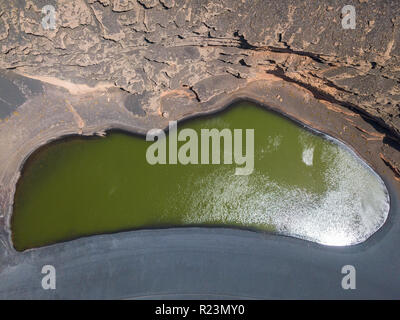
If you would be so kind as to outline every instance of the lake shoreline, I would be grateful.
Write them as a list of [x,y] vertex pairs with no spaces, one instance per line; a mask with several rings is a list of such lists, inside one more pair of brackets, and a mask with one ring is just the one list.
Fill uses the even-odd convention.
[[[167,92],[155,103],[157,107],[149,107],[156,112],[142,116],[133,115],[124,108],[124,92],[109,90],[97,96],[93,93],[75,96],[58,87],[44,84],[44,93],[27,101],[18,109],[20,114],[12,116],[7,122],[0,125],[0,134],[13,126],[24,127],[27,134],[31,131],[32,135],[11,139],[15,143],[6,142],[8,150],[14,155],[0,165],[0,180],[2,184],[0,198],[2,237],[8,253],[16,252],[12,245],[10,225],[15,188],[25,161],[40,147],[52,141],[76,134],[84,136],[103,135],[109,130],[122,130],[137,135],[143,135],[151,128],[167,128],[168,121],[175,120],[183,122],[192,118],[220,112],[236,102],[243,101],[250,101],[289,118],[298,124],[331,136],[347,145],[376,172],[383,180],[392,182],[398,194],[399,184],[397,175],[382,159],[382,152],[397,152],[387,141],[390,135],[381,128],[375,127],[360,114],[329,102],[316,99],[311,92],[292,83],[288,83],[277,77],[269,75],[263,79],[256,78],[248,81],[245,87],[227,94],[220,94],[201,104],[195,103],[176,109],[176,92]],[[44,112],[54,113],[57,109],[66,111],[56,115],[58,119],[43,119],[32,128],[32,111],[43,101],[53,104]],[[165,96],[171,96],[166,101]],[[2,139],[7,139],[3,134]]]
[[[269,194],[268,199],[274,194],[273,198],[282,200],[262,200],[262,207],[273,207],[275,211],[265,211],[260,208],[263,191],[249,200],[252,195],[248,194],[239,203],[236,198],[249,191],[245,188],[240,191],[236,188],[230,189],[228,185],[222,184],[218,188],[227,189],[237,195],[228,201],[232,206],[231,210],[222,214],[223,202],[218,205],[209,203],[213,209],[206,212],[199,208],[190,212],[191,218],[182,219],[182,213],[188,212],[182,205],[182,201],[186,203],[194,201],[193,197],[183,193],[178,197],[182,200],[176,200],[172,211],[169,210],[169,200],[164,202],[162,206],[154,207],[151,202],[143,206],[140,199],[146,198],[146,194],[154,194],[153,199],[157,202],[163,201],[163,194],[167,194],[166,190],[176,188],[175,177],[180,176],[179,171],[165,179],[163,172],[173,170],[175,166],[168,169],[164,166],[156,166],[149,170],[148,165],[142,166],[140,159],[146,163],[144,155],[147,151],[139,146],[152,145],[143,138],[121,130],[110,129],[104,138],[96,136],[85,136],[75,135],[56,140],[43,146],[35,151],[26,161],[21,172],[21,176],[17,184],[12,220],[12,228],[13,243],[18,251],[40,247],[96,234],[108,233],[142,229],[149,229],[198,226],[212,227],[217,224],[231,228],[241,228],[263,232],[268,221],[275,226],[276,234],[283,234],[327,245],[353,245],[365,241],[383,225],[387,218],[388,206],[376,207],[376,215],[379,219],[375,220],[361,209],[358,216],[360,220],[371,218],[375,227],[371,228],[360,222],[363,228],[351,222],[352,213],[357,211],[358,199],[352,199],[352,204],[344,205],[341,210],[337,210],[338,202],[333,206],[326,202],[319,203],[320,210],[314,211],[317,204],[309,206],[304,198],[311,199],[322,182],[318,179],[314,180],[311,194],[307,183],[303,184],[298,181],[286,189],[286,185],[281,185],[279,194],[270,184],[271,189],[265,191],[265,195]],[[307,181],[314,170],[323,170],[318,163],[322,160],[320,156],[316,156],[314,165],[304,162],[301,152],[312,145],[314,155],[314,147],[321,152],[322,145],[332,151],[335,145],[342,152],[342,156],[333,162],[325,158],[326,164],[337,173],[333,176],[329,175],[328,181],[334,180],[339,185],[343,199],[347,197],[343,192],[349,192],[362,198],[362,204],[368,207],[376,205],[368,199],[374,199],[383,190],[382,199],[387,203],[389,195],[379,175],[351,149],[337,139],[295,122],[280,114],[272,112],[261,106],[253,103],[244,102],[235,104],[211,115],[192,118],[185,123],[180,123],[178,131],[191,129],[196,135],[195,127],[199,133],[200,128],[216,128],[220,130],[224,128],[254,128],[257,137],[255,147],[256,158],[263,157],[264,161],[259,160],[257,166],[253,167],[259,175],[272,178],[273,184],[281,182],[280,177],[288,184],[288,176],[297,176],[299,172],[309,172],[300,176],[302,181]],[[96,206],[106,194],[97,199],[98,194],[93,195],[93,190],[104,190],[104,188],[119,189],[122,195],[124,190],[134,190],[141,195],[135,199],[135,206],[131,206],[121,196],[118,203],[114,203],[111,198],[100,206]],[[279,148],[272,153],[276,155],[280,152],[284,154],[287,160],[281,159],[274,163],[266,154],[264,138],[280,136],[283,141]],[[107,225],[113,225],[121,218],[116,212],[111,220],[107,218],[110,212],[114,212],[114,208],[129,212],[135,212],[134,216],[123,223],[119,222],[119,229],[115,226],[110,230]],[[58,199],[58,204],[49,207],[45,205],[39,207],[23,204],[28,195],[37,199],[41,199],[40,203],[48,203],[48,197]],[[109,162],[105,161],[107,152],[98,153],[96,146],[104,146],[99,150],[104,150],[117,141],[123,141],[122,145],[118,145],[118,149],[112,148],[114,166],[109,167]],[[293,213],[298,213],[292,217],[298,222],[289,225],[285,223],[286,209],[277,204],[283,201],[287,201],[286,206],[290,206]],[[184,166],[193,175],[188,186],[196,183],[196,181],[204,179],[199,170],[199,166],[190,166]],[[42,186],[41,191],[37,193],[38,188],[32,186],[46,176],[48,171],[52,181],[59,181],[49,187]],[[108,185],[108,180],[121,181],[128,176],[130,181],[144,180],[141,188],[135,190],[135,182],[128,185],[117,184]],[[95,179],[98,183],[86,185],[85,190],[76,193],[72,191],[81,188],[74,182],[72,187],[69,183],[71,176],[73,181],[90,181]],[[340,162],[349,166],[359,173],[350,180],[349,176],[350,172],[344,175],[339,172]],[[90,178],[86,176],[92,169],[93,165],[102,167],[102,172],[99,180],[90,174]],[[369,184],[363,170],[358,168],[362,168],[375,177],[378,190]],[[212,194],[200,187],[192,195],[208,192],[200,198],[213,198]],[[63,178],[63,174],[56,179],[60,167],[68,166],[67,174],[68,179]],[[323,183],[323,186],[328,188],[324,196],[326,201],[331,198],[334,187],[329,187]],[[82,206],[70,208],[70,201],[63,202],[65,197],[76,200]],[[75,170],[70,167],[77,159],[86,159],[89,155],[90,160],[77,160],[80,166],[75,168],[82,174],[75,174]],[[47,230],[51,230],[52,235],[56,229],[62,233],[62,237],[55,236],[45,237]],[[215,189],[218,180],[231,179],[224,174],[224,178],[217,178],[210,185],[208,190]],[[318,229],[328,227],[328,222],[333,224],[328,228],[330,236],[321,234]],[[220,169],[216,172],[211,167],[206,170],[208,179],[213,176],[212,172],[221,175]],[[84,227],[77,223],[82,216],[83,222],[87,219],[92,221],[89,226]],[[302,189],[293,203],[290,199],[294,196],[290,193],[298,188]],[[263,180],[251,193],[261,189],[270,182]],[[95,227],[97,220],[103,220],[103,218],[110,222],[106,225]],[[147,212],[146,224],[139,223],[143,212]],[[80,145],[78,153],[73,156],[67,150],[73,149]],[[141,190],[147,186],[147,181],[152,181],[153,188],[146,191]],[[250,206],[251,201],[252,212],[243,215],[245,208]],[[44,159],[51,155],[59,154],[50,162]],[[165,211],[169,214],[163,213],[169,217],[165,220],[160,218],[160,214]],[[129,150],[133,153],[118,154],[119,150]],[[274,172],[280,172],[281,166],[286,167],[281,174],[275,176]],[[205,222],[199,217],[206,215],[210,219]],[[80,208],[86,203],[92,203],[84,210]],[[166,143],[172,136],[164,134]],[[308,223],[304,226],[299,214]],[[300,150],[292,153],[298,143]],[[82,213],[88,210],[92,211],[89,216]],[[65,229],[68,224],[70,230],[76,230],[69,233]],[[196,200],[189,207],[196,208]],[[233,208],[238,207],[244,208],[239,212]],[[59,212],[70,212],[66,215],[60,215]],[[129,162],[123,161],[126,157],[131,158]],[[177,139],[177,134],[172,134],[173,139]],[[139,172],[148,172],[143,177]],[[359,186],[368,186],[365,191]],[[288,148],[288,141],[294,141]],[[352,191],[345,191],[347,185]],[[233,114],[241,115],[232,119]],[[296,132],[294,137],[288,132]],[[27,190],[23,185],[31,185]],[[219,203],[216,198],[211,203]],[[69,221],[77,221],[72,226]],[[324,225],[319,224],[320,221],[326,221]],[[237,179],[229,180],[234,184]],[[176,219],[182,222],[172,223]],[[286,190],[286,197],[281,193]],[[80,194],[87,194],[83,199]],[[51,218],[52,224],[46,223]],[[365,192],[369,192],[369,196],[365,196]],[[301,200],[304,205],[298,205]],[[249,179],[254,182],[257,178]],[[338,219],[342,222],[335,224]],[[342,237],[335,236],[335,232]],[[323,171],[326,176],[328,171]],[[168,184],[163,184],[166,179]],[[54,195],[53,190],[58,190]],[[21,210],[21,205],[26,208]],[[36,221],[41,221],[40,226]],[[226,218],[228,214],[232,218]],[[59,185],[64,186],[59,189]],[[349,228],[346,232],[344,228]],[[102,187],[98,188],[99,183]],[[65,221],[60,223],[56,221]]]

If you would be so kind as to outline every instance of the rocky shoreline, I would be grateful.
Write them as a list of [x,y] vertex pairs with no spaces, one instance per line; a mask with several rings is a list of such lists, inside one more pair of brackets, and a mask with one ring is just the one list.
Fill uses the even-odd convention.
[[[297,83],[323,98],[357,110],[370,117],[399,137],[400,130],[399,107],[400,98],[399,39],[400,8],[396,0],[355,0],[356,29],[343,29],[341,11],[346,2],[337,0],[326,3],[311,3],[307,1],[286,0],[277,2],[245,0],[241,1],[131,0],[54,0],[41,3],[36,1],[1,1],[0,15],[0,67],[47,80],[68,81],[89,86],[117,87],[133,95],[131,102],[141,103],[145,112],[152,113],[156,109],[155,101],[167,90],[181,90],[186,98],[206,102],[219,91],[240,86],[256,74],[271,73],[287,81]],[[44,16],[41,10],[44,4],[53,6],[57,15],[54,29],[45,30],[41,23]]]
[[29,1],[24,2],[0,0],[0,88],[0,247],[0,256],[13,251],[9,230],[14,191],[24,162],[37,148],[55,139],[72,134],[103,135],[107,129],[117,128],[141,134],[152,128],[165,128],[170,120],[179,120],[219,110],[240,99],[254,101],[306,125],[337,138],[348,145],[398,191],[400,180],[400,58],[399,7],[396,1],[359,1],[354,4],[357,14],[357,27],[353,30],[343,30],[341,24],[341,9],[346,3],[340,0],[329,3],[313,3],[290,0],[275,2],[245,0],[239,1],[130,0],[47,1],[57,9],[57,21],[55,30],[43,30],[41,7],[37,2]]
[[[391,181],[399,187],[399,183],[397,175],[388,164],[388,159],[383,160],[382,155],[397,151],[385,144],[386,135],[367,121],[359,114],[339,105],[316,99],[309,91],[295,84],[286,82],[277,76],[269,75],[262,79],[256,78],[241,89],[223,93],[206,103],[187,105],[184,111],[176,107],[181,95],[175,91],[164,94],[160,101],[160,112],[152,116],[139,116],[127,111],[125,103],[127,94],[112,88],[105,91],[98,91],[77,95],[73,95],[63,88],[43,83],[43,92],[27,100],[7,122],[3,122],[0,128],[0,147],[4,151],[0,167],[2,222],[2,241],[8,252],[15,252],[11,238],[10,225],[14,192],[24,162],[35,150],[51,141],[70,135],[105,135],[108,129],[121,129],[136,134],[144,135],[149,129],[162,128],[166,129],[170,120],[183,120],[220,111],[237,101],[250,100],[288,117],[297,122],[332,136],[347,144],[362,158],[386,181]],[[40,105],[41,112],[35,112]]]

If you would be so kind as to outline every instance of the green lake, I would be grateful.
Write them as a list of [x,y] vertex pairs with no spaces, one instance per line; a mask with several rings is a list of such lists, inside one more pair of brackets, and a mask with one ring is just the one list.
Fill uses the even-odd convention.
[[[24,165],[22,175],[17,185],[11,222],[13,244],[18,251],[90,235],[136,229],[192,225],[242,227],[288,235],[328,245],[348,245],[363,241],[375,232],[386,220],[389,210],[389,198],[387,190],[381,179],[361,160],[350,150],[334,140],[315,134],[284,117],[250,103],[239,103],[220,113],[178,123],[178,132],[185,128],[191,128],[200,134],[201,129],[254,129],[254,171],[248,175],[235,175],[235,169],[242,166],[237,164],[149,164],[146,159],[146,150],[154,143],[143,138],[112,130],[106,137],[72,137],[51,143],[35,152]],[[186,142],[179,142],[177,146],[181,146]],[[225,145],[221,144],[221,155]]]

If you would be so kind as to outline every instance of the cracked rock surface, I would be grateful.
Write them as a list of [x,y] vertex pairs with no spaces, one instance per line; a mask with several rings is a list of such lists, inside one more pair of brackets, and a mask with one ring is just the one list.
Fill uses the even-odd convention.
[[[157,112],[160,96],[168,90],[180,90],[182,106],[193,101],[206,102],[217,95],[232,92],[246,85],[247,80],[264,73],[271,73],[312,90],[319,97],[357,110],[370,117],[396,137],[400,137],[400,30],[400,7],[397,0],[368,0],[351,1],[356,9],[356,29],[343,29],[341,8],[349,1],[323,1],[318,2],[287,0],[278,1],[238,0],[59,0],[0,0],[0,67],[33,77],[49,77],[92,86],[101,83],[117,87],[134,95],[127,103],[127,109],[140,116]],[[55,30],[45,30],[40,23],[45,16],[41,10],[44,5],[53,5],[56,13]],[[6,107],[0,114],[4,118],[12,109]]]

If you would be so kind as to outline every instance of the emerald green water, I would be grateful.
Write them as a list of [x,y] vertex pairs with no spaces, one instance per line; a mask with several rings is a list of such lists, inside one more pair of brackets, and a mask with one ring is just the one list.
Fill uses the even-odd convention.
[[241,103],[220,114],[191,120],[178,125],[178,131],[190,127],[200,134],[200,130],[208,128],[253,129],[255,138],[254,169],[252,174],[245,176],[235,175],[236,164],[200,164],[150,165],[146,160],[146,149],[153,143],[142,138],[118,132],[111,132],[104,138],[99,137],[87,139],[76,137],[50,144],[33,155],[25,165],[22,176],[17,186],[11,223],[13,242],[17,250],[31,248],[88,235],[151,227],[194,225],[215,225],[247,227],[280,233],[331,245],[347,245],[365,240],[383,224],[389,211],[389,200],[387,191],[381,179],[347,149],[330,140],[309,132],[285,118],[249,103]]

